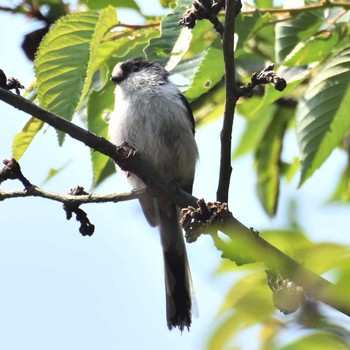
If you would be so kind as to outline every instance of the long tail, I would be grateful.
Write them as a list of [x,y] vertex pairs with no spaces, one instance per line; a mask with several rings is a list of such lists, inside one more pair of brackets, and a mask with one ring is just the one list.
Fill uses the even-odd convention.
[[[174,327],[178,327],[182,332],[186,326],[188,330],[191,323],[192,314],[191,316],[192,303],[191,298],[192,284],[183,233],[179,224],[179,210],[174,204],[164,203],[160,200],[159,203],[159,226],[164,258],[166,297],[166,307],[167,325],[170,330]],[[161,204],[165,204],[163,207]]]

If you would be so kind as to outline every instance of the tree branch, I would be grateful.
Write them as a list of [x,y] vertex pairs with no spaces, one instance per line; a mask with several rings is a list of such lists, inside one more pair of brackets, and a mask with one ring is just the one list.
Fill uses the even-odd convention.
[[[160,194],[168,196],[180,207],[198,207],[198,199],[186,192],[167,183],[134,152],[130,155],[130,150],[126,147],[116,147],[105,139],[95,135],[50,112],[43,109],[20,96],[0,88],[0,99],[13,106],[45,122],[61,131],[65,132],[73,138],[98,151],[112,158],[124,170],[133,172],[142,179],[154,194]],[[213,227],[225,233],[245,251],[249,251],[268,266],[278,271],[283,271],[284,277],[294,281],[304,289],[309,297],[319,299],[343,313],[350,316],[350,309],[348,305],[338,303],[335,288],[331,283],[309,270],[270,244],[250,229],[246,227],[230,214],[226,219],[221,221],[216,221]],[[68,197],[72,202],[78,198]],[[18,196],[28,196],[19,192]],[[35,188],[36,194],[41,192]]]
[[221,202],[228,202],[228,194],[232,169],[231,164],[231,141],[235,107],[238,99],[235,87],[235,73],[234,50],[235,15],[235,4],[236,0],[226,0],[226,9],[224,33],[222,42],[225,66],[225,78],[226,92],[224,118],[221,134],[221,148],[220,171],[217,193],[217,200]]
[[333,2],[328,0],[324,0],[317,4],[313,4],[301,7],[289,8],[273,7],[275,8],[255,8],[254,11],[243,11],[241,12],[245,15],[253,14],[257,9],[260,13],[287,13],[296,14],[303,13],[307,11],[311,11],[319,9],[324,9],[337,7],[341,7],[345,9],[350,9],[350,3],[348,2]]
[[4,191],[0,190],[0,201],[8,199],[30,197],[38,197],[56,201],[58,202],[79,205],[93,203],[105,203],[109,202],[114,203],[137,199],[140,195],[146,191],[146,189],[141,189],[133,190],[129,192],[121,193],[113,193],[102,195],[93,194],[81,195],[65,195],[52,192],[45,190],[34,185],[31,185],[28,189],[24,190],[10,191]]
[[[183,209],[181,223],[186,233],[187,242],[193,242],[203,233],[210,232],[218,249],[223,252],[223,257],[229,259],[239,265],[259,261],[264,263],[267,268],[279,273],[284,279],[288,279],[304,289],[306,296],[319,300],[350,317],[350,301],[345,301],[343,297],[340,302],[339,293],[334,285],[325,279],[291,258],[262,238],[257,231],[248,228],[236,219],[228,209],[227,204],[218,202],[211,202],[205,203],[204,200],[198,200],[198,209],[192,208]],[[231,242],[224,242],[215,234],[218,231],[222,232],[230,238]]]

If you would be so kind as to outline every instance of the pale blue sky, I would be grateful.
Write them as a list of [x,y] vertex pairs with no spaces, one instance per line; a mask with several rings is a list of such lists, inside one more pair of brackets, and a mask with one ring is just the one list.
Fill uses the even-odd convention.
[[[0,330],[0,348],[8,350],[81,349],[140,349],[201,350],[215,325],[216,313],[233,277],[214,277],[213,273],[220,260],[220,255],[213,246],[209,237],[201,237],[195,244],[187,245],[199,310],[199,318],[195,319],[190,333],[169,332],[166,326],[165,315],[162,255],[156,230],[149,228],[141,213],[137,202],[84,206],[89,217],[96,227],[94,237],[82,237],[78,232],[78,224],[75,220],[67,221],[60,204],[40,199],[19,199],[0,202]],[[343,229],[349,226],[350,206],[323,206],[346,158],[339,152],[300,190],[296,190],[297,179],[287,186],[282,186],[281,204],[276,219],[271,220],[266,217],[257,201],[255,193],[255,177],[250,157],[233,162],[230,209],[241,222],[260,230],[271,227],[279,227],[288,221],[288,199],[298,198],[301,222],[313,239],[339,241],[349,244],[349,233]],[[68,138],[63,148],[57,148],[54,131],[48,128],[34,142],[21,161],[24,173],[34,184],[41,185],[50,168],[59,167],[70,161],[66,169],[44,187],[53,191],[65,193],[77,185],[90,187],[91,179],[88,148]],[[1,27],[7,30],[0,38],[1,55],[0,66],[8,76],[15,76],[25,85],[33,76],[32,65],[24,56],[19,46],[24,34],[33,28],[32,24],[20,16],[9,16],[0,12]],[[217,182],[220,120],[198,130],[196,136],[201,155],[193,194],[214,201]],[[11,158],[11,139],[27,119],[26,115],[0,102],[0,159]],[[99,193],[118,192],[128,188],[123,176],[115,175],[98,188]],[[286,160],[292,156],[295,145],[294,137],[290,134],[285,151]],[[243,128],[243,120],[237,117],[235,123],[234,144]],[[7,189],[21,188],[17,182],[8,182],[1,186]],[[247,349],[252,350],[246,340]]]

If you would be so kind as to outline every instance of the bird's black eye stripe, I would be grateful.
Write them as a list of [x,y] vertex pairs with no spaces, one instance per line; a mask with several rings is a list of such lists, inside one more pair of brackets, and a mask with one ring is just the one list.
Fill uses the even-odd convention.
[[139,71],[139,67],[135,65],[134,65],[130,68],[131,72],[135,72]]

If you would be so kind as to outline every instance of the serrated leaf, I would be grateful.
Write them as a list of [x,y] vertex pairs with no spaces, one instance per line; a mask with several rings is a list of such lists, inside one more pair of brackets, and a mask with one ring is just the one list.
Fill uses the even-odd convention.
[[288,21],[284,21],[276,24],[276,43],[275,47],[276,55],[276,59],[277,63],[282,63],[286,57],[295,47],[299,43],[304,40],[309,38],[317,32],[323,22],[324,18],[324,13],[322,9],[311,11],[307,11],[303,12],[294,18]]
[[221,81],[225,73],[222,48],[220,40],[218,39],[205,51],[205,55],[194,77],[190,86],[185,93],[186,97],[190,100],[194,100],[205,93],[212,89],[219,81]]
[[[112,25],[116,23],[116,10],[110,7],[100,12],[79,12],[71,14],[58,20],[54,26],[44,38],[40,46],[35,62],[39,101],[41,106],[69,120],[71,120],[75,112],[78,108],[88,91],[94,73],[96,68],[96,59],[98,52],[98,46],[107,31]],[[60,134],[59,139],[61,145],[64,137]]]
[[255,155],[255,162],[257,170],[257,193],[260,201],[266,213],[271,217],[275,215],[277,208],[279,194],[279,190],[281,170],[281,157],[283,138],[291,116],[290,110],[280,108],[275,115],[263,136],[261,139]]
[[41,120],[31,117],[26,123],[20,132],[15,135],[13,142],[12,149],[13,157],[18,160],[20,159],[25,152],[36,135],[41,129],[44,124]]
[[300,185],[312,175],[316,169],[320,167],[334,149],[339,144],[350,127],[349,109],[350,101],[350,48],[339,53],[325,64],[317,75],[310,81],[310,85],[300,101],[297,110],[297,131],[298,141],[301,152],[302,171],[301,174]]

